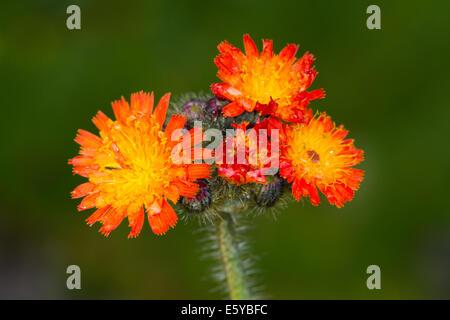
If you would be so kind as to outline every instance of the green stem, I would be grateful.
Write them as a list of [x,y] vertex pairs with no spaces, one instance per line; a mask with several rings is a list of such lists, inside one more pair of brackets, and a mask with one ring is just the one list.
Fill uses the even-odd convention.
[[239,250],[238,242],[236,235],[235,222],[231,213],[226,212],[222,212],[221,218],[218,218],[215,223],[216,232],[220,257],[226,277],[227,285],[230,297],[233,300],[245,300],[250,299],[250,294],[248,288]]

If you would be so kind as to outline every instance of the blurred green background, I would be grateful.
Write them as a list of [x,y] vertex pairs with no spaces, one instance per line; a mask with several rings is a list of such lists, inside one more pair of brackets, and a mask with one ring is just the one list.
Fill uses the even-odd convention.
[[[274,48],[278,51],[288,43],[300,43],[299,55],[308,50],[316,56],[319,75],[312,88],[326,88],[327,98],[312,103],[314,109],[328,112],[336,122],[345,124],[358,147],[365,150],[367,160],[359,167],[366,170],[366,177],[354,200],[341,209],[324,204],[319,207],[293,203],[274,220],[270,215],[254,218],[248,236],[258,260],[259,278],[268,297],[279,299],[389,299],[450,298],[449,119],[449,59],[450,55],[448,1],[266,1],[258,0],[198,1],[133,1],[115,2],[46,0],[3,3],[0,12],[0,55],[2,114],[1,120],[0,249],[0,298],[37,298],[88,299],[111,298],[140,299],[211,299],[224,297],[224,293],[211,291],[216,285],[209,277],[212,261],[203,258],[197,224],[181,222],[164,237],[153,236],[147,223],[138,239],[127,240],[128,228],[126,221],[107,239],[97,232],[99,225],[90,228],[83,222],[90,212],[77,213],[77,200],[70,200],[69,192],[86,179],[72,175],[67,159],[77,155],[78,147],[73,140],[78,127],[95,132],[91,119],[100,108],[111,117],[110,101],[139,90],[154,91],[158,98],[170,90],[175,98],[186,92],[208,91],[210,83],[217,81],[214,61],[217,43],[226,39],[242,49],[242,33],[250,33],[260,46],[260,38],[274,39]],[[66,9],[71,3],[81,6],[82,30],[72,32],[66,28]],[[66,289],[66,267],[72,264],[80,265],[82,273],[82,291]],[[368,30],[366,9],[371,3],[381,6],[381,30]],[[381,290],[368,290],[366,268],[373,263],[381,267]]]

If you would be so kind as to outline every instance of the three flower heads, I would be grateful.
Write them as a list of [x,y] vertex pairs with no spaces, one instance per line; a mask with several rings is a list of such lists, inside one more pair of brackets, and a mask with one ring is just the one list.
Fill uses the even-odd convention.
[[[207,101],[190,101],[185,104],[181,113],[166,118],[171,94],[164,95],[154,107],[154,95],[142,92],[132,94],[129,102],[125,98],[112,102],[115,121],[99,111],[92,121],[99,130],[98,135],[79,129],[75,140],[80,146],[79,155],[69,160],[75,173],[89,179],[71,192],[73,198],[83,198],[77,210],[96,209],[86,220],[88,224],[101,223],[100,232],[107,236],[127,217],[130,228],[129,238],[138,236],[146,219],[155,234],[162,235],[176,225],[178,218],[173,206],[180,201],[189,205],[200,203],[204,206],[214,205],[209,186],[213,180],[234,188],[252,187],[256,194],[261,193],[261,187],[273,190],[273,185],[287,186],[296,200],[307,197],[314,206],[320,203],[319,190],[331,204],[341,207],[352,199],[363,178],[364,172],[353,167],[363,161],[363,151],[355,147],[353,139],[346,139],[348,132],[342,125],[337,126],[326,113],[314,113],[309,107],[310,102],[325,97],[322,89],[308,90],[318,74],[313,65],[314,55],[307,53],[297,60],[298,45],[289,44],[277,54],[273,50],[273,40],[264,40],[261,52],[249,35],[244,35],[244,53],[226,41],[219,44],[219,54],[214,61],[218,68],[218,76],[223,82],[210,85],[215,96]],[[206,133],[192,124],[192,119],[207,119],[210,127],[216,126],[222,131],[234,128],[236,133],[228,136],[212,151],[204,146]],[[188,161],[174,161],[174,155],[180,152],[189,154]],[[217,153],[225,154],[226,161],[209,162]],[[228,148],[241,142],[243,153],[236,148]],[[273,168],[273,158],[277,158],[275,174]],[[251,148],[259,144],[259,148]]]

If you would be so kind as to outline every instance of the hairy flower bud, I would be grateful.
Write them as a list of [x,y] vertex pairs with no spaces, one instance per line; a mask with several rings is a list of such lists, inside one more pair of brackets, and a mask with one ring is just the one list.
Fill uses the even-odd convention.
[[188,212],[193,213],[200,213],[206,210],[210,206],[211,202],[211,196],[208,184],[205,180],[202,179],[195,182],[199,185],[198,193],[192,198],[182,197],[181,202],[184,208],[186,208]]
[[275,205],[277,201],[281,196],[283,191],[284,181],[278,174],[274,176],[266,177],[267,180],[272,180],[265,184],[257,184],[256,186],[257,188],[254,193],[254,198],[257,205],[261,207],[271,207]]
[[215,118],[222,112],[223,105],[224,106],[230,102],[226,99],[215,97],[211,99],[210,99],[207,104],[205,110],[206,112],[210,114]]
[[194,126],[194,121],[201,120],[203,117],[204,110],[207,104],[205,101],[195,100],[191,100],[193,101],[189,101],[182,106],[182,113],[187,119],[186,128],[190,129]]

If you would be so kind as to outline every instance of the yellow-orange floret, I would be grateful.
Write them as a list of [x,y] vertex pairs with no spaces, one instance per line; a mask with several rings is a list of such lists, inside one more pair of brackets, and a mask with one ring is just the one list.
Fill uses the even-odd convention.
[[280,165],[280,175],[292,183],[292,194],[298,201],[303,196],[309,196],[312,205],[318,205],[320,201],[317,188],[325,195],[330,203],[340,207],[347,201],[351,200],[363,179],[364,171],[352,167],[363,161],[363,151],[355,148],[353,139],[344,139],[348,133],[342,125],[337,127],[328,115],[322,113],[319,117],[315,117],[305,124],[284,125],[284,142],[281,150]]
[[251,112],[256,111],[263,115],[270,115],[286,121],[297,122],[302,122],[304,113],[311,100],[323,98],[324,94],[323,88],[312,91],[306,91],[315,79],[317,72],[313,67],[314,55],[307,53],[297,61],[295,55],[299,46],[290,43],[278,54],[274,54],[272,40],[263,40],[263,49],[260,54],[251,36],[245,34],[244,39],[245,54],[224,40],[218,47],[220,54],[214,59],[218,69],[218,76],[224,83],[215,83],[211,85],[213,93],[230,101],[228,105],[223,108],[223,114],[227,117],[234,117],[246,111]]
[[174,227],[177,221],[177,215],[167,199],[176,204],[180,196],[191,197],[195,196],[199,186],[192,181],[210,176],[210,165],[203,163],[176,164],[172,161],[171,152],[178,141],[172,141],[171,136],[174,131],[183,128],[186,120],[182,115],[173,115],[164,131],[163,127],[171,94],[164,95],[153,111],[153,93],[149,94],[141,92],[131,95],[130,104],[123,98],[112,103],[116,120],[109,119],[101,110],[92,120],[100,131],[98,136],[80,129],[75,141],[81,145],[80,155],[68,161],[73,165],[73,172],[89,179],[89,181],[77,187],[72,193],[73,198],[84,197],[78,207],[79,211],[92,208],[98,208],[86,221],[91,225],[98,221],[103,224],[100,231],[107,236],[113,230],[127,217],[131,228],[130,237],[136,237],[141,232],[146,212],[152,231],[159,235],[166,233],[170,227]]

